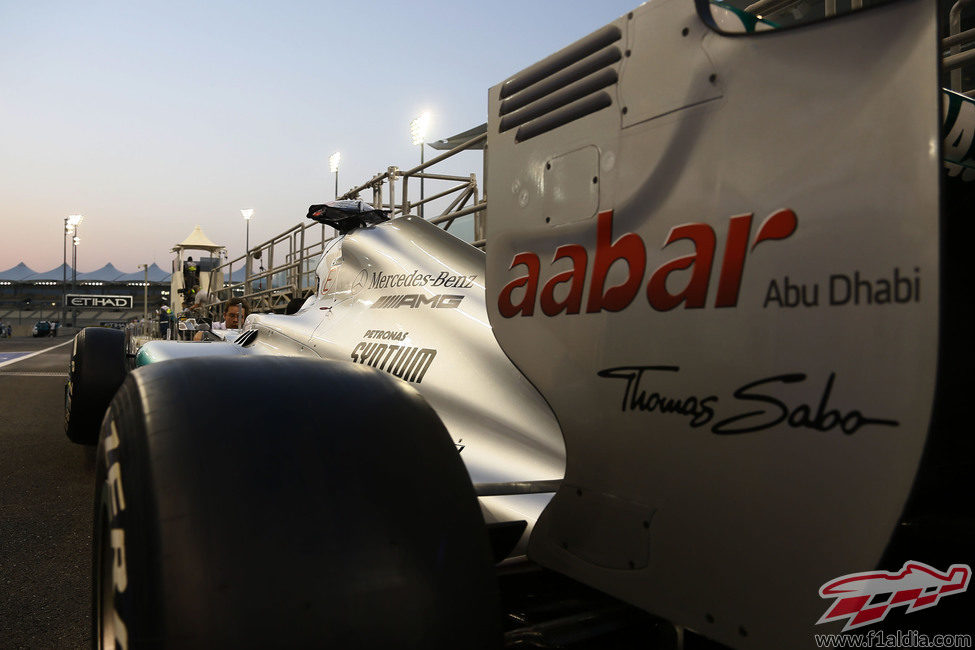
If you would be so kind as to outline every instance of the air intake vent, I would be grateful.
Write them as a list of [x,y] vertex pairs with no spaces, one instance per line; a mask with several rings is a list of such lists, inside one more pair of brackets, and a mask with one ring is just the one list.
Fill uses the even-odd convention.
[[618,73],[613,67],[621,58],[620,48],[614,44],[623,37],[618,27],[610,25],[513,77],[503,84],[500,92],[501,104],[499,110],[500,123],[499,132],[504,132],[519,126],[514,139],[520,142],[612,105],[612,96],[603,89],[618,83]]
[[258,336],[258,330],[251,330],[245,332],[238,336],[234,343],[234,344],[245,347],[250,346]]

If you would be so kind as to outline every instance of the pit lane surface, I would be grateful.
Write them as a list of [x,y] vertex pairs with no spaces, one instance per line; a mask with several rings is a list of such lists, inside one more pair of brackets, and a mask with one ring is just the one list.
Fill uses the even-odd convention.
[[68,335],[54,338],[19,337],[0,340],[0,648],[82,648],[90,645],[90,557],[94,450],[69,443],[63,432],[63,393],[71,347]]

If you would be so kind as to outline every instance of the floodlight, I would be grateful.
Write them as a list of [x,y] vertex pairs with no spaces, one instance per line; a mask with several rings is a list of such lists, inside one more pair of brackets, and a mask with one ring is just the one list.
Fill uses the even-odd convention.
[[431,122],[431,115],[429,111],[424,111],[420,116],[411,121],[410,126],[412,145],[418,145],[423,144],[428,133]]
[[329,162],[330,172],[337,174],[341,157],[340,152],[336,152],[329,157]]
[[250,208],[252,209],[242,209],[240,210],[241,214],[244,218],[248,220],[252,217],[254,213],[254,209]]

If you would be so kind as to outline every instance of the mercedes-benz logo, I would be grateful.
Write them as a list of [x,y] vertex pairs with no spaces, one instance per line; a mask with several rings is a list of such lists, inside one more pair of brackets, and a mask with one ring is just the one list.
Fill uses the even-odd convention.
[[368,277],[367,270],[363,269],[358,273],[351,287],[351,291],[352,295],[356,295],[365,287],[365,283]]

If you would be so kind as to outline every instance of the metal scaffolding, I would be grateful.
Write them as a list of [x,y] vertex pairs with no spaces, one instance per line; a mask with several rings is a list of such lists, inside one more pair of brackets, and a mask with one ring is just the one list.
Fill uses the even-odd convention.
[[[230,297],[246,297],[254,311],[282,311],[293,299],[309,297],[316,289],[315,269],[319,258],[335,235],[330,227],[309,220],[296,225],[264,242],[255,245],[243,254],[226,262],[216,270],[223,272],[224,286],[216,291],[216,301],[210,306],[220,313]],[[431,168],[463,151],[483,149],[487,136],[485,131],[423,163],[405,171],[394,166],[340,195],[339,199],[368,199],[362,194],[371,190],[371,205],[389,211],[392,218],[413,214],[418,206],[426,206],[437,201],[449,201],[440,214],[429,217],[429,222],[448,230],[458,218],[474,215],[474,239],[472,245],[482,248],[486,245],[485,228],[486,198],[480,190],[475,174],[463,176],[430,172]],[[448,186],[417,201],[410,201],[410,180],[433,181]],[[245,273],[248,259],[259,264],[258,272]]]

